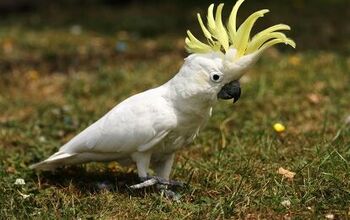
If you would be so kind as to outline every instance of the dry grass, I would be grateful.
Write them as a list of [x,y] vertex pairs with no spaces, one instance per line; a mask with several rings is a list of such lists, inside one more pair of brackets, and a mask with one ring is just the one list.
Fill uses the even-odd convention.
[[[167,29],[178,28],[186,22],[186,15],[178,25],[175,14],[157,24],[152,24],[152,33],[145,31],[150,24],[139,22],[126,31],[103,31],[113,19],[126,14],[129,8],[119,9],[123,13],[114,16],[114,9],[101,6],[95,10],[85,9],[93,17],[86,21],[82,19],[69,23],[66,19],[74,13],[68,10],[62,15],[56,12],[49,21],[41,20],[50,10],[14,18],[9,15],[0,25],[0,211],[1,218],[84,218],[98,218],[207,219],[244,218],[248,219],[319,218],[331,213],[337,218],[348,219],[350,199],[350,130],[344,119],[350,115],[350,83],[348,50],[325,50],[303,47],[295,51],[270,50],[246,76],[241,100],[233,106],[225,101],[214,108],[214,115],[191,147],[183,150],[177,156],[172,177],[189,182],[189,186],[178,190],[182,197],[179,203],[166,199],[153,189],[131,191],[125,186],[138,182],[137,177],[133,168],[120,167],[116,164],[92,164],[61,170],[56,173],[45,173],[37,174],[28,169],[28,165],[43,159],[56,151],[58,147],[101,116],[117,103],[131,95],[165,82],[176,72],[183,62],[183,32],[177,30],[168,34],[160,33],[167,24]],[[130,13],[149,15],[153,22],[159,21],[159,12],[146,8],[142,13],[133,5]],[[294,179],[287,179],[276,172],[281,166],[296,173]],[[278,135],[271,126],[276,122],[282,122],[286,127],[286,131]],[[81,21],[82,31],[79,35],[71,34],[70,26]],[[307,45],[309,32],[295,32],[303,45]],[[117,53],[115,46],[117,42],[127,43],[128,49]],[[23,178],[27,184],[22,186],[14,185],[16,178]],[[318,41],[325,43],[330,35],[320,33]],[[303,24],[297,22],[291,25],[297,30],[303,30]],[[29,17],[34,19],[34,24],[23,25]],[[334,42],[349,42],[340,35]],[[100,190],[98,185],[105,182],[107,188]],[[101,15],[101,21],[92,20]],[[39,17],[39,23],[35,23],[35,17]],[[96,28],[100,23],[102,31]],[[333,48],[341,48],[337,43]]]

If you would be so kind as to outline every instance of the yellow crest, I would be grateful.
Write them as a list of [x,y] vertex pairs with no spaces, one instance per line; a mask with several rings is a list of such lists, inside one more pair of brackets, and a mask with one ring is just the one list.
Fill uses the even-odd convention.
[[188,30],[187,33],[188,37],[186,37],[185,42],[187,51],[191,53],[203,53],[219,51],[227,52],[229,48],[235,48],[237,51],[235,59],[244,55],[264,50],[278,43],[284,43],[295,48],[296,46],[294,41],[286,37],[287,36],[279,31],[290,30],[289,25],[281,24],[275,25],[264,30],[256,34],[254,37],[250,38],[250,33],[257,19],[264,16],[270,10],[266,9],[260,10],[250,15],[237,29],[236,24],[237,11],[244,0],[238,0],[232,9],[226,27],[223,25],[222,18],[222,11],[224,4],[220,3],[216,9],[215,18],[213,12],[214,8],[214,4],[211,4],[208,9],[207,20],[207,26],[204,24],[200,14],[197,14],[198,20],[204,35],[207,39],[207,43],[204,43],[199,40]]

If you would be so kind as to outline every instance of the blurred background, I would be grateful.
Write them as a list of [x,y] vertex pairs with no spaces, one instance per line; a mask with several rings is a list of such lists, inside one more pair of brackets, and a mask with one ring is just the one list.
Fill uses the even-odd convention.
[[[187,53],[184,49],[185,30],[190,29],[198,38],[203,40],[195,14],[200,11],[204,17],[210,1],[187,1],[183,0],[145,1],[138,0],[126,1],[100,0],[49,1],[41,0],[0,0],[0,96],[9,101],[27,95],[24,99],[29,102],[28,98],[48,98],[52,101],[59,97],[67,88],[67,81],[74,83],[69,77],[80,76],[98,77],[102,78],[106,75],[105,80],[97,80],[106,83],[99,86],[87,85],[83,82],[72,86],[75,93],[82,93],[87,96],[95,95],[109,87],[118,84],[118,78],[122,81],[128,77],[126,82],[131,83],[130,78],[139,79],[138,71],[149,71],[147,67],[153,68],[153,75],[145,77],[126,88],[115,88],[114,98],[131,93],[130,89],[135,92],[160,84],[176,73]],[[268,51],[268,56],[276,61],[281,52],[295,55],[288,60],[293,64],[304,66],[309,64],[303,61],[301,55],[321,56],[319,61],[332,61],[338,62],[335,56],[349,61],[350,43],[350,9],[348,0],[290,0],[286,1],[272,0],[249,0],[239,9],[238,22],[242,21],[253,11],[266,7],[272,11],[256,23],[255,32],[277,23],[284,23],[292,26],[292,30],[286,34],[297,42],[297,50],[281,45]],[[0,102],[0,109],[3,113],[3,118],[7,118],[14,112],[5,104]],[[224,10],[224,17],[228,16],[234,1],[222,1],[226,3]],[[154,70],[152,62],[159,63]],[[85,86],[85,93],[80,86]]]
[[[204,15],[208,6],[212,2],[195,0],[191,1],[180,0],[150,1],[133,0],[127,1],[99,0],[50,1],[40,0],[0,0],[0,37],[1,49],[0,68],[1,74],[9,73],[24,66],[35,68],[46,69],[40,71],[49,72],[55,71],[64,72],[77,67],[88,62],[95,67],[109,60],[118,62],[115,56],[120,55],[139,57],[153,57],[156,53],[179,52],[184,53],[183,45],[186,30],[191,29],[199,36],[196,13],[200,12]],[[286,1],[272,0],[251,0],[246,2],[239,12],[238,16],[241,21],[254,10],[265,8],[271,9],[272,13],[267,14],[262,21],[258,21],[256,30],[279,22],[289,24],[293,30],[287,34],[297,41],[297,51],[333,51],[343,54],[349,54],[350,48],[349,38],[350,34],[349,16],[350,4],[348,0],[290,0]],[[223,1],[227,5],[224,11],[227,16],[234,1]]]
[[[272,215],[279,219],[293,212],[308,220],[310,212],[322,215],[337,210],[340,216],[348,215],[350,196],[350,165],[349,134],[350,114],[350,0],[246,0],[238,12],[239,23],[257,9],[267,8],[271,11],[257,22],[253,32],[278,23],[285,23],[293,28],[286,34],[297,42],[296,50],[282,45],[269,49],[242,80],[243,93],[239,102],[232,107],[232,103],[219,102],[209,123],[192,146],[178,154],[174,168],[174,178],[186,181],[191,172],[191,192],[184,193],[182,206],[173,206],[163,202],[153,193],[140,200],[125,189],[125,182],[117,182],[114,189],[123,193],[102,193],[92,197],[86,189],[95,186],[98,181],[108,179],[114,183],[114,177],[134,170],[121,168],[116,165],[87,165],[86,169],[64,173],[50,178],[39,176],[27,168],[29,164],[40,161],[56,151],[59,147],[118,103],[131,95],[164,83],[174,75],[183,63],[183,58],[188,55],[184,49],[185,30],[190,29],[199,39],[203,39],[197,22],[196,13],[200,12],[204,17],[211,1],[169,0],[156,1],[70,0],[53,1],[43,0],[0,0],[0,198],[1,216],[17,216],[21,219],[36,216],[51,218],[89,216],[91,212],[98,213],[104,208],[105,216],[141,216],[145,217],[145,213],[133,207],[147,209],[157,219],[162,214],[172,213],[180,218],[196,213],[209,219],[236,217],[243,217],[250,213],[254,216],[270,219]],[[297,173],[294,181],[286,181],[275,172],[281,165]],[[276,122],[282,122],[287,128],[283,134],[277,134],[271,127]],[[225,1],[224,14],[226,18],[236,0]],[[12,185],[17,178],[23,178],[27,183],[22,189]],[[288,210],[280,203],[287,198],[292,202]],[[27,200],[17,192],[32,195]],[[115,205],[115,201],[129,201],[122,204]],[[137,181],[136,175],[132,175],[133,181]]]

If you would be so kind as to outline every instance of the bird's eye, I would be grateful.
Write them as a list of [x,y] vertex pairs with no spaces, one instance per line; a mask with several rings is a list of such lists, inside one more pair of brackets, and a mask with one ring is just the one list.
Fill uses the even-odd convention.
[[215,73],[211,73],[210,77],[213,82],[221,82],[223,77],[222,78],[222,74],[218,72],[213,72]]

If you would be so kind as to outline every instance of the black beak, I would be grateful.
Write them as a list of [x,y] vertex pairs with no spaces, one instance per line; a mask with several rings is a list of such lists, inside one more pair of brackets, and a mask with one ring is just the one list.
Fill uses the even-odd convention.
[[234,80],[236,81],[232,81],[224,85],[220,91],[217,95],[218,98],[221,99],[233,99],[233,103],[235,103],[240,98],[241,92],[240,84],[238,80]]

